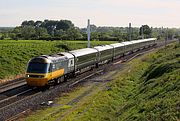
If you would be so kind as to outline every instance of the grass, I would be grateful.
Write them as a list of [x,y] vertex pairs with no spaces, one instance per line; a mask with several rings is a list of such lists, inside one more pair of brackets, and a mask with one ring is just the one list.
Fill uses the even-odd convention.
[[[83,96],[85,92],[89,91],[90,90],[95,89],[98,87],[95,85],[90,85],[86,86],[80,87],[69,93],[63,93],[61,98],[57,99],[56,101],[57,103],[53,106],[50,108],[46,108],[42,110],[36,111],[37,112],[30,114],[32,115],[24,120],[31,121],[51,121],[53,120],[62,118],[61,120],[66,117],[68,113],[70,113],[74,112],[72,111],[77,109],[77,106],[79,109],[79,105],[82,105],[83,103],[83,98],[86,100],[90,99],[86,97],[84,98]],[[81,101],[77,99],[80,98],[81,98]],[[70,118],[69,116],[68,118]]]
[[180,119],[180,96],[179,98],[180,92],[180,57],[179,59],[180,45],[171,45],[166,48],[161,50],[156,53],[145,56],[130,63],[130,67],[125,71],[120,73],[120,76],[110,83],[111,90],[106,91],[101,93],[99,97],[89,111],[88,111],[82,116],[78,120],[122,120],[129,120],[127,121],[135,120],[139,121],[144,120],[152,120],[152,121],[156,120],[175,121]]
[[[54,41],[34,40],[17,40],[19,41],[11,40],[0,40],[0,79],[8,78],[16,75],[25,73],[27,62],[28,64],[28,60],[29,60],[33,57],[46,54],[55,54],[55,53],[67,51],[76,49],[85,48],[87,45],[87,41]],[[106,44],[110,44],[115,42],[105,41],[92,41],[91,44],[91,46],[101,45]]]
[[57,120],[68,121],[72,120],[77,121],[102,121],[106,120],[113,121],[147,121],[175,121],[180,120],[180,61],[180,45],[176,44],[172,44],[164,48],[151,53],[134,60],[128,63],[127,68],[123,70],[117,75],[115,79],[106,85],[98,85],[94,87],[90,95],[83,98],[78,102],[72,105],[67,105],[67,102],[84,93],[84,92],[89,89],[93,87],[91,86],[79,88],[70,93],[66,95],[61,97],[58,104],[64,104],[65,107],[58,106],[49,108],[36,112],[25,120],[29,120],[27,121],[36,120],[40,121],[38,117],[43,117],[42,121],[48,121]]

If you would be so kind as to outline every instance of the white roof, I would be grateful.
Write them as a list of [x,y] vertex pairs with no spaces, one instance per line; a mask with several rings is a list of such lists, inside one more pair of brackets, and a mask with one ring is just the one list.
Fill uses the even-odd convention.
[[157,38],[148,38],[150,39],[146,39],[134,40],[133,40],[129,42],[135,43],[139,43],[143,42],[152,41],[156,39]]
[[113,47],[109,45],[102,45],[104,46],[99,46],[93,47],[99,51],[101,51],[109,49],[113,49]]
[[54,55],[50,56],[46,59],[52,60],[51,61],[63,60],[68,59],[64,56]]
[[92,48],[83,48],[85,49],[80,49],[71,51],[68,53],[71,53],[76,56],[76,57],[85,55],[93,53],[97,53],[97,50]]
[[130,41],[125,41],[127,42],[123,42],[121,43],[125,45],[129,45],[134,44]]
[[124,46],[124,44],[122,43],[116,43],[112,44],[109,44],[115,48]]
[[142,42],[146,42],[146,40],[144,39],[140,39],[142,40],[137,40],[141,43]]
[[63,52],[59,53],[65,56],[69,59],[74,58],[74,57],[71,53],[65,52]]
[[130,41],[134,44],[139,43],[142,41],[138,40],[137,40]]
[[147,38],[149,39],[145,39],[135,40],[138,41],[140,44],[142,42],[153,41],[158,39],[154,38]]
[[144,40],[148,41],[153,41],[158,39],[156,38],[151,38],[147,39]]
[[[42,59],[46,60],[47,63],[55,62],[60,60],[64,60],[67,59],[65,56],[60,56],[60,55],[41,55],[41,56],[35,57],[35,58],[42,58]],[[34,58],[33,58],[34,59]],[[32,60],[32,59],[31,60]]]

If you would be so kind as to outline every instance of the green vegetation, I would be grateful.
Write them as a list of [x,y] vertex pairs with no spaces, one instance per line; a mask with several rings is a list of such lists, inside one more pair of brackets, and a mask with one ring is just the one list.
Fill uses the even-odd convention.
[[[23,21],[21,25],[14,28],[0,28],[0,32],[2,35],[0,38],[2,40],[7,39],[20,40],[24,39],[33,40],[87,40],[87,29],[85,28],[81,28],[74,26],[73,22],[69,20],[52,20],[36,21],[31,20],[27,21]],[[142,29],[144,38],[155,37],[159,39],[164,39],[168,37],[170,39],[174,38],[178,38],[179,35],[180,37],[180,29],[173,28],[169,28],[168,30],[165,28],[154,28],[150,27],[147,25],[143,25],[140,27],[132,27],[131,30],[127,27],[105,27],[107,26],[102,27],[98,27],[95,25],[91,25],[91,40],[110,41],[125,41],[129,40],[128,34],[129,32],[127,31],[131,31],[131,37],[133,40],[142,38]]]
[[[20,40],[16,41],[10,40],[1,40],[0,43],[0,79],[7,78],[8,78],[11,76],[15,76],[15,75],[24,73],[25,71],[28,60],[36,56],[48,54],[54,54],[60,52],[82,48],[85,48],[87,45],[87,41],[50,41],[30,40]],[[108,44],[113,43],[113,41],[110,42],[106,41],[92,41],[91,44],[93,46],[97,45]]]
[[[29,117],[24,120],[31,121],[31,120],[46,121],[59,120],[68,121],[72,120],[76,121],[102,121],[106,120],[117,121],[130,121],[134,120],[141,121],[148,120],[153,121],[157,121],[161,120],[166,121],[176,121],[180,119],[180,58],[180,45],[176,44],[177,45],[173,44],[160,50],[156,50],[156,52],[151,52],[151,53],[134,60],[126,65],[127,68],[123,70],[118,74],[114,80],[108,83],[104,84],[94,85],[96,83],[89,84],[85,87],[79,87],[72,92],[68,93],[64,93],[62,97],[57,100],[57,104],[51,108],[47,108],[38,111],[34,113]],[[92,93],[88,93],[83,99],[82,95],[89,91]],[[73,104],[68,102],[72,102],[76,100]],[[77,101],[78,98],[81,97],[81,99]]]
[[85,114],[78,118],[78,120],[129,120],[127,121],[136,120],[153,120],[151,121],[158,120],[165,120],[170,121],[174,120],[175,121],[180,119],[180,69],[180,45],[172,45],[160,50],[156,53],[145,56],[130,63],[130,65],[128,69],[120,73],[119,77],[109,84],[110,88],[109,90],[101,92],[100,96],[96,99],[94,104]]

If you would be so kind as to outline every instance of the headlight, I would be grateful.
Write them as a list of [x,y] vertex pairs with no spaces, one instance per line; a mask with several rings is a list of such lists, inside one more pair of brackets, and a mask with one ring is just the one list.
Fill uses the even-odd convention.
[[27,73],[26,77],[29,78],[43,78],[47,75],[28,75]]

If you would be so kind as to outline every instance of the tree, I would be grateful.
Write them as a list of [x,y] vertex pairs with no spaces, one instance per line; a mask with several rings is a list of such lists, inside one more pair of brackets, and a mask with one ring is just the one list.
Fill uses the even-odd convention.
[[167,35],[169,39],[173,39],[175,35],[175,30],[173,29],[168,29],[167,31]]
[[10,32],[9,37],[14,40],[18,40],[18,38],[16,34],[15,33],[11,33]]
[[35,31],[37,32],[35,34],[38,39],[42,37],[44,37],[49,36],[47,30],[45,28],[41,27],[36,27]]
[[[93,23],[92,25],[90,25],[91,32],[96,32],[97,28]],[[86,30],[87,32],[87,29]]]
[[79,29],[77,28],[69,28],[67,31],[68,39],[75,40],[79,39],[83,37],[82,34],[81,34]]
[[[149,26],[147,25],[142,25],[140,28],[139,34],[142,36],[142,34],[144,34],[145,38],[150,37],[151,37],[151,34],[152,32]],[[143,32],[144,33],[142,33],[142,32]]]
[[74,27],[74,25],[71,21],[67,20],[61,20],[57,22],[56,30],[57,29],[58,30],[63,29],[61,30],[67,31],[69,29]]
[[44,21],[41,26],[42,27],[47,29],[49,35],[54,36],[54,31],[56,30],[57,22],[58,21],[48,20],[44,20]]
[[22,27],[15,27],[12,32],[12,35],[10,36],[11,38],[16,40],[22,38],[22,34],[21,31]]
[[[99,40],[99,33],[97,32],[91,32],[91,40]],[[87,38],[87,33],[85,36],[86,40]]]
[[65,35],[66,37],[66,31],[64,31],[61,29],[59,30],[55,30],[54,36],[57,37],[61,38],[62,39]]
[[33,39],[31,38],[35,37],[35,35],[36,31],[35,31],[34,27],[30,26],[23,26],[21,30],[21,34],[24,39]]
[[120,41],[122,41],[122,35],[121,30],[114,30],[112,36],[115,37]]
[[99,32],[99,40],[102,41],[107,41],[111,36],[107,33],[103,32]]
[[42,21],[36,21],[34,24],[35,27],[41,27],[43,23]]
[[0,38],[0,40],[4,40],[5,36],[2,34]]
[[35,24],[36,23],[32,20],[28,21],[26,21],[22,22],[21,26],[34,26]]

